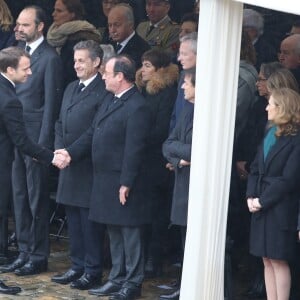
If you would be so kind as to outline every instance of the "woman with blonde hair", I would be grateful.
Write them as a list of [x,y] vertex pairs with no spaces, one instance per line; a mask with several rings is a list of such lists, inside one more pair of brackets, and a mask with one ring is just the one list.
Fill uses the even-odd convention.
[[0,50],[9,46],[12,45],[13,41],[14,41],[13,37],[14,37],[12,29],[13,29],[13,18],[9,9],[5,1],[4,0],[0,0]]
[[272,89],[267,108],[268,120],[272,125],[267,131],[253,163],[248,177],[247,192],[247,198],[248,210],[252,213],[250,235],[250,253],[255,256],[262,257],[264,268],[264,275],[268,300],[289,300],[291,277],[289,263],[295,258],[297,231],[298,204],[300,196],[300,136],[299,132],[300,126],[300,95],[294,90],[287,88]]

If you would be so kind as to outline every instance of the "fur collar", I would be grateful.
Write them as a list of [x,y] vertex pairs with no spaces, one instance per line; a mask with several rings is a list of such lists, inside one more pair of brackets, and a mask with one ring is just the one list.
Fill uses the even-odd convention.
[[143,82],[142,78],[141,69],[138,70],[136,74],[136,84],[139,89],[145,88],[147,93],[151,94],[152,95],[156,94],[163,89],[176,83],[178,80],[179,73],[178,66],[174,64],[170,64],[170,65],[164,68],[161,68],[156,71],[148,82]]

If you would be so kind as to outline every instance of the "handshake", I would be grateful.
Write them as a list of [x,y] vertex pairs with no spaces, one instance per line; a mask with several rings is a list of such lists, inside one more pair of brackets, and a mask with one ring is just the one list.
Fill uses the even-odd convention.
[[70,165],[71,159],[71,158],[68,152],[64,149],[59,149],[54,151],[54,157],[52,161],[52,164],[58,168],[62,170],[63,169]]

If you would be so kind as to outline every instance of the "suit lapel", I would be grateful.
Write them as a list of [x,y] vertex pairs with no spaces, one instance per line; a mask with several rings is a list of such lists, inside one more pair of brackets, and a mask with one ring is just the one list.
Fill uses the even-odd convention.
[[129,97],[135,93],[137,89],[135,88],[137,87],[134,87],[132,88],[124,94],[121,97],[118,101],[111,109],[107,110],[107,109],[111,102],[114,97],[112,94],[110,96],[106,102],[105,105],[103,105],[100,107],[104,109],[100,109],[97,119],[97,124],[98,124],[116,111],[120,109],[125,104]]
[[76,85],[75,83],[72,93],[72,95],[71,100],[67,108],[69,109],[70,108],[84,100],[84,99],[90,95],[91,91],[93,91],[95,87],[98,83],[100,78],[99,79],[99,75],[97,75],[91,83],[82,91],[78,93],[77,90],[79,83],[79,81],[78,80]]
[[42,57],[43,51],[44,50],[46,41],[44,40],[37,48],[32,54],[30,58],[30,60],[31,66],[37,63],[40,57]]

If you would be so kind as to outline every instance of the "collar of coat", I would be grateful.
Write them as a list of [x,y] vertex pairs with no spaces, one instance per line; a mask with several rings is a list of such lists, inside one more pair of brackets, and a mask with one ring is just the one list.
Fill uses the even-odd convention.
[[178,66],[174,64],[170,64],[169,66],[162,68],[160,68],[156,71],[154,73],[149,81],[145,82],[142,79],[142,70],[140,69],[137,71],[136,76],[136,84],[139,89],[145,88],[148,94],[154,95],[169,86],[171,86],[177,83],[179,75],[179,71]]

